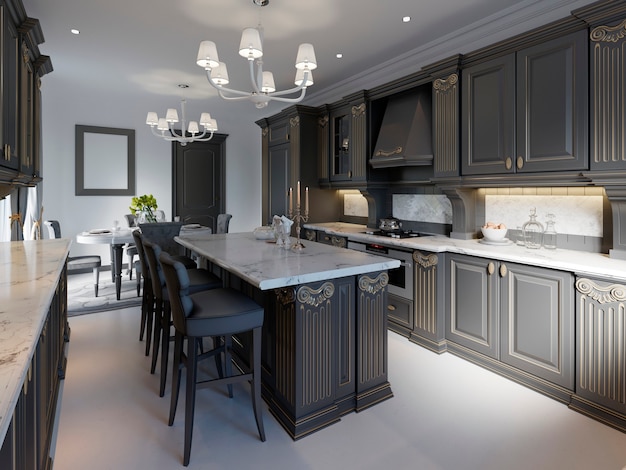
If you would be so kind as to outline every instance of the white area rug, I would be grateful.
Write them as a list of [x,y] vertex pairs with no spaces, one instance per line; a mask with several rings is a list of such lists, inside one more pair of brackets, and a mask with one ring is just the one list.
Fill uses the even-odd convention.
[[68,316],[74,316],[97,312],[141,305],[141,296],[137,296],[136,279],[129,280],[128,276],[123,272],[120,296],[120,300],[116,300],[115,289],[115,285],[111,280],[111,273],[107,270],[100,273],[98,298],[94,296],[93,273],[89,273],[68,275]]

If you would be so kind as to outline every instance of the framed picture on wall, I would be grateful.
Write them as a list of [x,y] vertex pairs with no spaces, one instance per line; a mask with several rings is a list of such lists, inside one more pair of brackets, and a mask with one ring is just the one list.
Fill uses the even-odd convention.
[[75,195],[79,196],[100,195],[135,195],[135,131],[131,129],[76,125],[75,132]]

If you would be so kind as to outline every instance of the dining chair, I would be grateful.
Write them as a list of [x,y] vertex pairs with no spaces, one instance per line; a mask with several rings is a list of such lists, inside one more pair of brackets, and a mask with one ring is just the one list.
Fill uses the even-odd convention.
[[[138,250],[135,244],[131,243],[127,243],[124,247],[125,252],[128,259],[127,273],[132,281],[132,272],[135,265],[134,261],[134,257],[138,255]],[[127,222],[128,227],[132,229],[136,227],[136,219],[135,215],[131,214],[125,214],[125,218]],[[137,277],[140,276],[136,273]]]
[[229,229],[229,224],[232,217],[232,214],[223,213],[222,214],[218,214],[217,218],[217,222],[216,233],[219,234],[223,234],[228,233]]
[[[163,251],[159,245],[152,242],[145,236],[142,241],[144,252],[149,269],[155,303],[154,308],[153,348],[150,373],[155,373],[160,347],[161,360],[159,396],[164,396],[165,389],[170,337],[171,315],[170,299],[165,284],[165,278],[158,258]],[[222,287],[222,280],[208,270],[199,268],[188,269],[189,287],[190,292],[197,292]],[[183,267],[187,269],[182,262]]]
[[[182,368],[186,370],[183,466],[189,465],[192,439],[196,390],[210,385],[227,384],[229,397],[232,397],[232,384],[239,382],[250,382],[252,403],[257,427],[261,441],[266,441],[262,417],[261,388],[261,344],[264,308],[245,295],[231,288],[218,288],[195,293],[191,292],[190,272],[164,252],[159,257],[166,281],[166,286],[169,296],[175,332],[174,341],[174,357],[170,411],[168,423],[171,427],[174,422],[179,394]],[[240,373],[233,374],[231,354],[233,335],[252,331],[253,345],[250,352],[249,366]],[[218,370],[218,378],[199,381],[197,371],[199,361],[212,357],[220,357],[224,355],[224,375]],[[205,337],[222,338],[214,343],[214,348],[205,352],[200,348]],[[182,351],[185,338],[187,342],[186,352]]]
[[[68,256],[67,261],[67,267],[68,273],[88,269],[92,269],[94,286],[94,296],[98,298],[99,275],[99,271],[101,267],[101,257],[98,255],[84,255],[72,257]],[[47,229],[49,238],[52,239],[61,238],[61,232],[60,223],[56,220],[44,220],[44,225]]]

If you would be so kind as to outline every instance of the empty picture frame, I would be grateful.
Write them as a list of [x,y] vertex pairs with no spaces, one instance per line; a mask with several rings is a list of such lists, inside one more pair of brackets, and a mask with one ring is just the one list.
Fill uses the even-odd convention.
[[97,195],[101,196],[126,195],[135,195],[135,131],[131,129],[76,125],[75,132],[75,195],[80,196]]

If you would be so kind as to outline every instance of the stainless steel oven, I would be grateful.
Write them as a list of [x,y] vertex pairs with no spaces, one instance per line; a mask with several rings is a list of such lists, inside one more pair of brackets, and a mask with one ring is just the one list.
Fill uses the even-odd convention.
[[389,277],[388,292],[395,295],[403,298],[409,301],[413,301],[413,267],[412,252],[400,250],[390,246],[378,243],[369,243],[353,241],[348,241],[348,248],[399,260],[401,264],[398,268],[388,270]]

